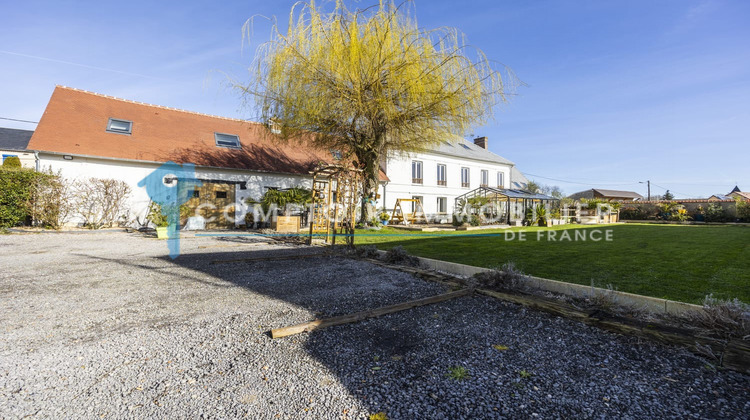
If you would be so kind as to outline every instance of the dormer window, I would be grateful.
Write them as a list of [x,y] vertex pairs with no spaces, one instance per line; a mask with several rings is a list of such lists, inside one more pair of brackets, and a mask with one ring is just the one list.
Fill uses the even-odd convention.
[[269,124],[270,130],[273,134],[281,134],[282,130],[281,129],[281,125],[277,122],[272,120]]
[[230,148],[241,148],[239,138],[237,135],[227,134],[215,132],[215,140],[216,146]]
[[343,157],[343,155],[341,151],[340,150],[332,149],[330,150],[332,157],[336,160],[341,160]]
[[132,121],[124,120],[123,119],[109,118],[108,124],[106,130],[109,132],[130,135],[132,132],[132,125],[133,125]]

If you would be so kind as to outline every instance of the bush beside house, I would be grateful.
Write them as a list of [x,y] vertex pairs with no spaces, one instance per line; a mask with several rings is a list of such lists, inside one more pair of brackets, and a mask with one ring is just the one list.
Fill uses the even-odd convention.
[[31,195],[31,186],[37,178],[44,176],[44,175],[33,170],[10,166],[4,163],[0,170],[0,228],[5,228],[17,226],[23,224],[29,216],[28,205]]
[[0,228],[7,228],[30,223],[40,227],[58,229],[74,215],[82,218],[84,226],[95,229],[120,223],[125,212],[125,204],[131,189],[123,182],[118,180],[91,178],[70,183],[58,173],[46,172],[38,172],[31,169],[4,166],[0,167]]
[[20,159],[18,156],[11,156],[6,158],[3,162],[2,166],[6,168],[21,168],[22,166]]

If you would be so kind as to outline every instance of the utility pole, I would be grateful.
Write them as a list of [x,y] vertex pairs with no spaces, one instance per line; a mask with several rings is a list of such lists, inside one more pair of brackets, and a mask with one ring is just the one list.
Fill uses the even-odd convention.
[[[645,183],[647,183],[647,192],[648,190],[647,196],[647,200],[649,201],[651,200],[650,187],[650,180],[647,180]],[[639,183],[643,183],[645,182],[639,182]]]

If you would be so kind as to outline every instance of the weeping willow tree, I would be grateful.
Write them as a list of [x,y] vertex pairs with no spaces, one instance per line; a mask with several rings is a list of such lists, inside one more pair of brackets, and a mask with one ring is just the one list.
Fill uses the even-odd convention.
[[491,117],[495,106],[505,100],[516,79],[507,68],[493,64],[482,52],[465,44],[464,36],[457,29],[443,28],[431,30],[420,29],[408,2],[398,5],[385,1],[368,9],[351,11],[341,1],[337,1],[331,12],[324,12],[312,1],[298,4],[291,10],[286,32],[274,23],[270,40],[259,47],[251,67],[252,81],[247,85],[239,85],[245,96],[257,105],[262,119],[280,125],[283,137],[289,138],[315,132],[314,144],[341,151],[364,172],[365,195],[377,191],[380,160],[390,154],[423,150],[442,141],[451,141]]

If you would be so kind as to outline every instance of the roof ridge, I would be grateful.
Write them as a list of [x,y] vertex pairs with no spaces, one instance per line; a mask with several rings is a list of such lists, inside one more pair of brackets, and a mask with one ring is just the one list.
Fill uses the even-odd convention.
[[99,93],[62,85],[56,85],[56,88],[65,89],[88,94],[96,96],[120,101],[133,104],[180,112],[189,114],[202,116],[226,120],[249,123],[253,124],[264,125],[260,122],[227,117],[204,113],[159,105],[126,99]]

